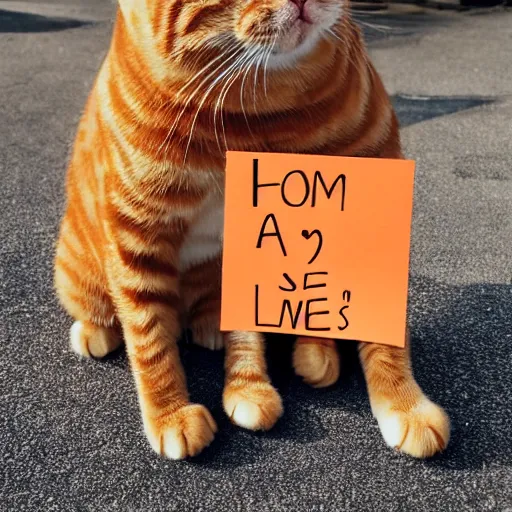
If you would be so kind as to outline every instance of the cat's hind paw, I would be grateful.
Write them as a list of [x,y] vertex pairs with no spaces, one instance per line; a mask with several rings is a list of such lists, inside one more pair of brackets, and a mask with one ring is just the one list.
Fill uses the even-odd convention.
[[207,332],[202,332],[192,331],[192,343],[207,349],[215,351],[216,350],[220,350],[224,348],[224,343],[223,334],[219,330],[215,331]]
[[145,424],[146,433],[153,450],[159,454],[168,458],[178,460],[197,455],[213,441],[217,428],[216,424],[208,409],[199,404],[189,404],[176,411],[166,418],[162,418],[157,421],[148,420]]
[[335,341],[330,339],[299,337],[296,341],[293,356],[293,366],[297,375],[303,378],[306,383],[314,387],[319,388],[330,386],[338,380],[340,372],[340,363]]
[[70,340],[72,349],[78,354],[84,357],[102,358],[122,345],[122,339],[119,332],[115,329],[98,326],[88,322],[75,321],[70,331]]
[[444,450],[449,442],[450,434],[450,420],[443,409],[424,396],[417,405],[407,412],[396,410],[391,407],[379,407],[374,410],[380,429],[386,443],[391,447],[417,458],[428,458]]
[[227,385],[224,391],[223,398],[223,403],[226,414],[229,416],[232,422],[241,427],[252,430],[268,430],[273,427],[284,411],[281,398],[279,394],[271,384],[267,382],[259,382],[257,383],[249,383],[244,386],[236,385]]

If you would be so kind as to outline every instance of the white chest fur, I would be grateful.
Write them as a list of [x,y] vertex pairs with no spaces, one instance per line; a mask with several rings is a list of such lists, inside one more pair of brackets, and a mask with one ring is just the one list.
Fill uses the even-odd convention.
[[209,195],[204,201],[189,228],[188,233],[180,252],[180,269],[183,271],[192,266],[203,262],[213,258],[221,252],[222,246],[224,218],[224,196],[217,192]]

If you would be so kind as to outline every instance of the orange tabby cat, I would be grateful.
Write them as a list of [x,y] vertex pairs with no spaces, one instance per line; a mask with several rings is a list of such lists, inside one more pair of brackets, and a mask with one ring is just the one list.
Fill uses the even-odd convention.
[[[369,61],[358,29],[352,23],[344,0],[121,0],[111,47],[103,64],[81,121],[67,177],[67,206],[61,228],[55,264],[55,283],[61,303],[76,320],[71,330],[72,348],[83,356],[103,357],[118,347],[123,336],[135,380],[146,434],[154,451],[175,459],[197,454],[213,440],[216,424],[205,406],[190,403],[176,343],[184,325],[191,329],[195,343],[213,349],[226,346],[224,408],[234,423],[250,429],[269,429],[282,413],[281,399],[267,377],[262,334],[243,332],[219,334],[221,255],[223,216],[223,177],[225,149],[402,158],[397,121],[380,79]],[[408,351],[379,345],[361,344],[360,352],[373,410],[387,443],[417,457],[430,456],[447,445],[450,425],[444,411],[427,399],[413,379]],[[313,386],[326,386],[338,379],[339,363],[333,340],[298,339],[293,359],[297,373]]]

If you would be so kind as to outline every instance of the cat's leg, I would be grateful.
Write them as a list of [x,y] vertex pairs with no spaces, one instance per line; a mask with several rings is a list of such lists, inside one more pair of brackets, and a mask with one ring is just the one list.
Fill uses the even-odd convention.
[[295,343],[293,355],[293,364],[296,374],[302,377],[306,383],[314,387],[320,388],[329,386],[333,384],[338,380],[340,372],[340,362],[335,340],[312,337],[298,337]]
[[405,349],[363,342],[359,346],[359,353],[368,389],[372,411],[377,420],[385,441],[390,446],[415,457],[422,458],[431,456],[445,448],[449,442],[450,428],[449,419],[443,409],[431,401],[422,391],[412,375],[409,342],[408,336]]
[[219,255],[213,259],[195,265],[183,272],[180,285],[184,305],[186,312],[186,325],[190,329],[193,343],[207,349],[218,350],[224,348],[224,340],[220,330],[221,284],[222,257]]
[[223,403],[225,411],[232,421],[239,426],[253,430],[268,430],[273,426],[282,414],[283,410],[282,402],[278,393],[272,385],[268,376],[265,357],[265,344],[263,335],[258,333],[242,332],[231,332],[224,335],[226,351],[225,362],[225,386],[223,396]]
[[217,427],[209,411],[202,405],[190,403],[184,370],[180,360],[177,342],[181,329],[180,313],[181,305],[177,267],[180,241],[186,230],[185,221],[181,218],[160,220],[147,216],[146,223],[139,219],[144,212],[125,213],[127,208],[122,211],[116,206],[109,206],[108,220],[111,243],[108,266],[110,286],[123,330],[129,359],[135,380],[146,435],[153,449],[158,453],[173,459],[180,459],[198,454],[213,440]]
[[224,409],[233,422],[238,425],[253,430],[270,429],[281,415],[283,410],[280,396],[271,384],[267,373],[265,355],[264,335],[245,332],[220,333],[221,266],[222,258],[220,254],[214,259],[191,267],[181,277],[181,290],[188,312],[188,326],[192,332],[193,343],[211,349],[226,348],[225,361],[225,386],[223,396]]
[[77,233],[76,224],[69,221],[69,216],[77,213],[68,211],[63,221],[56,251],[54,275],[54,281],[57,294],[62,305],[75,320],[70,332],[71,348],[81,356],[100,358],[117,349],[122,343],[122,336],[116,320],[114,308],[108,295],[106,278],[92,246],[92,241],[86,239],[85,233]]

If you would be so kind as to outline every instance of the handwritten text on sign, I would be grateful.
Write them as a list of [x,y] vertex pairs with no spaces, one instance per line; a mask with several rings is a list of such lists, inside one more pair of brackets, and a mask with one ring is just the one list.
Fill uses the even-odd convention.
[[350,339],[403,346],[405,339],[409,255],[414,173],[413,161],[282,154],[229,152],[227,156],[221,329],[225,331],[238,330],[291,333],[301,335]]

